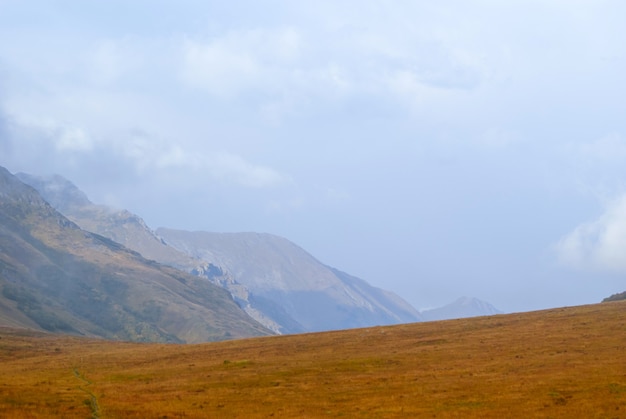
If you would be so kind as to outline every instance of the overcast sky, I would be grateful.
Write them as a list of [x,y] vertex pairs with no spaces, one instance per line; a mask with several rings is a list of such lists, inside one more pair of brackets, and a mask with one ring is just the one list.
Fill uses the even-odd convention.
[[161,226],[190,230],[267,232],[286,237],[327,264],[400,294],[417,308],[437,307],[465,295],[481,298],[508,312],[596,302],[626,286],[626,2],[596,0],[512,1],[214,1],[96,0],[90,1],[0,0],[0,164],[13,172],[64,175],[87,193],[92,201],[132,210],[154,228]]

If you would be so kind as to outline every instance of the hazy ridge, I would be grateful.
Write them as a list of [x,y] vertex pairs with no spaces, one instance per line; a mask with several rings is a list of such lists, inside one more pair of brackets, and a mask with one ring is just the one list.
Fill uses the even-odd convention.
[[408,303],[392,292],[373,287],[365,281],[325,265],[287,239],[270,234],[190,232],[161,228],[153,232],[140,217],[125,210],[116,210],[105,206],[93,204],[73,183],[59,176],[42,177],[19,173],[18,177],[34,187],[56,208],[84,229],[98,233],[140,253],[145,257],[205,278],[229,291],[237,303],[253,318],[277,333],[294,333],[421,321],[420,314]]
[[0,167],[0,283],[2,290],[0,306],[2,324],[40,329],[57,332],[126,340],[184,342],[197,342],[269,334],[268,330],[247,316],[232,300],[227,292],[205,280],[145,259],[138,253],[102,236],[84,230],[58,212],[43,199],[36,190],[18,180],[5,169]]
[[180,231],[166,228],[150,229],[141,217],[126,210],[120,210],[92,203],[86,195],[70,181],[58,175],[41,177],[18,172],[17,177],[37,190],[50,204],[83,229],[96,233],[137,252],[146,258],[175,268],[205,279],[229,292],[232,298],[249,316],[276,333],[295,333],[403,323],[494,314],[500,312],[489,304],[475,299],[460,299],[444,307],[419,312],[395,293],[372,286],[363,280],[323,264],[297,245],[282,237],[264,233],[221,233]]

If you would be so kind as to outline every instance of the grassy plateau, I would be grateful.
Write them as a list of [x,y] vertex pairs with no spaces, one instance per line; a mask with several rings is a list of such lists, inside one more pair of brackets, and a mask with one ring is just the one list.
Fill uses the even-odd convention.
[[256,338],[195,345],[124,343],[36,333],[17,329],[0,329],[0,418],[175,418],[342,417],[385,418],[389,417],[598,418],[626,418],[626,301],[468,319],[297,335]]

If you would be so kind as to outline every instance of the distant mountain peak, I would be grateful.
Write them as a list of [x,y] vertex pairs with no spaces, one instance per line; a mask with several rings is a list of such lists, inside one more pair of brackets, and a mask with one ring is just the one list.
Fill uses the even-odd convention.
[[430,321],[472,317],[489,315],[502,314],[502,312],[489,303],[488,303],[477,298],[464,296],[459,298],[453,302],[442,307],[420,311],[425,321],[426,320]]

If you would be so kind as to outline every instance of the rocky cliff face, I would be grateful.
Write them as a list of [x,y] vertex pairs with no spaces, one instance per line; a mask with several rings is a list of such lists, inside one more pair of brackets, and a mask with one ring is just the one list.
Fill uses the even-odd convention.
[[139,254],[107,238],[84,230],[57,211],[42,198],[36,190],[24,184],[5,169],[0,167],[0,324],[114,339],[143,341],[198,342],[271,334],[268,330],[247,316],[232,300],[227,292],[205,280],[145,259]]

